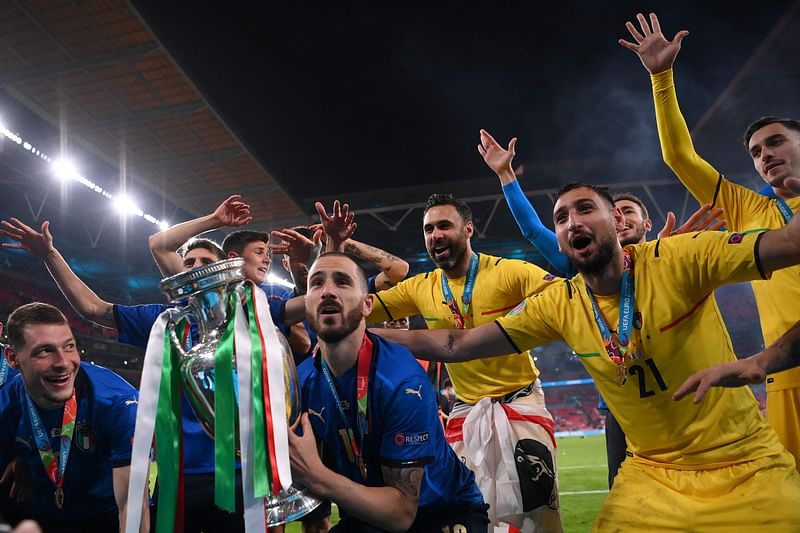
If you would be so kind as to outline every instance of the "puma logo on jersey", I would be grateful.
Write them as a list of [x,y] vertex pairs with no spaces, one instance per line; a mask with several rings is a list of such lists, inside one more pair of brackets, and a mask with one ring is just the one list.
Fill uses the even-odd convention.
[[322,407],[321,411],[318,412],[311,408],[308,409],[308,413],[317,417],[321,420],[322,423],[326,423],[323,417],[323,412],[324,414],[325,407]]
[[422,400],[421,390],[422,386],[423,385],[420,385],[417,390],[410,388],[405,388],[405,394],[412,394],[417,395],[420,400]]
[[138,400],[126,400],[125,403],[126,407],[127,405],[138,404]]

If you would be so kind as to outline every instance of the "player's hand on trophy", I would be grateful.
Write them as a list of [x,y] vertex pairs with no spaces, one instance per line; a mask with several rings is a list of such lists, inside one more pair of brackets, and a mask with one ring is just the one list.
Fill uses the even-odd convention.
[[[307,412],[303,412],[289,429],[289,452],[291,464],[293,481],[308,488],[313,492],[313,487],[316,476],[326,470],[320,458],[313,429]],[[297,435],[296,431],[299,426],[302,430],[302,435]]]
[[650,24],[642,13],[638,13],[636,17],[641,29],[641,34],[636,28],[634,24],[626,21],[626,27],[636,42],[632,43],[623,39],[618,40],[619,44],[637,54],[645,68],[652,74],[656,74],[671,69],[681,47],[682,40],[690,33],[686,30],[678,31],[672,41],[667,40],[661,30],[657,16],[653,13],[649,14]]
[[245,225],[252,221],[250,205],[242,201],[240,195],[231,195],[216,208],[211,217],[219,223],[220,227],[237,227]]
[[659,239],[681,234],[686,233],[704,231],[717,231],[724,227],[727,221],[718,218],[725,212],[722,208],[711,209],[711,204],[705,204],[689,217],[686,222],[675,230],[676,219],[674,214],[671,210],[667,214],[667,219],[663,228],[658,234]]
[[42,222],[41,233],[37,231],[15,218],[11,218],[10,222],[4,220],[0,222],[0,234],[4,235],[18,242],[12,243],[2,243],[2,247],[13,249],[22,249],[34,256],[43,259],[49,254],[54,251],[53,242],[53,238],[49,230],[49,221]]

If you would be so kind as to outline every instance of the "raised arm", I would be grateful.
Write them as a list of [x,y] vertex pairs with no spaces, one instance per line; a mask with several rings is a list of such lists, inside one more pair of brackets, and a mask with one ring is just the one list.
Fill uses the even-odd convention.
[[13,217],[10,223],[4,220],[0,223],[2,227],[0,233],[18,242],[15,243],[3,243],[2,246],[6,248],[21,249],[43,260],[48,270],[66,299],[79,315],[85,319],[106,327],[116,327],[113,311],[113,305],[103,300],[87,286],[83,282],[72,270],[53,244],[53,238],[49,230],[49,222],[45,221],[42,225],[40,233]]
[[672,67],[681,47],[681,42],[689,32],[685,30],[679,31],[671,41],[667,41],[661,30],[658,19],[654,13],[649,14],[650,24],[641,12],[637,16],[641,34],[632,23],[627,21],[626,26],[636,43],[619,39],[620,44],[636,53],[651,76],[657,124],[663,159],[695,198],[702,204],[714,203],[720,173],[699,156],[695,151],[689,130],[680,110],[674,85]]
[[183,261],[177,252],[189,239],[204,232],[224,227],[238,227],[249,223],[253,219],[250,215],[250,206],[241,201],[241,195],[231,195],[216,208],[212,213],[174,226],[150,236],[149,241],[149,246],[154,259],[164,277],[183,272]]
[[407,531],[411,526],[416,515],[423,472],[423,467],[396,468],[382,467],[385,486],[377,487],[366,486],[355,482],[327,468],[319,458],[314,433],[307,413],[303,413],[300,419],[303,435],[298,437],[293,430],[289,432],[290,455],[293,478],[316,495],[334,502],[340,507],[364,522],[388,531]]
[[321,202],[316,202],[315,207],[319,215],[326,239],[325,246],[325,251],[342,251],[342,247],[347,239],[351,238],[358,226],[354,221],[354,213],[350,211],[348,203],[341,204],[337,199],[333,204],[332,213],[328,215],[325,208]]
[[515,220],[523,235],[545,258],[552,265],[561,272],[569,275],[574,273],[574,269],[565,255],[559,251],[556,237],[553,231],[545,226],[521,188],[512,167],[512,163],[515,152],[516,138],[512,138],[506,150],[486,131],[482,129],[480,133],[480,142],[478,150],[489,168],[493,170],[500,180],[504,196]]
[[463,330],[447,329],[419,330],[371,329],[371,332],[393,342],[403,345],[419,359],[434,361],[458,362],[481,358],[506,355],[517,351],[497,323],[490,323],[476,328]]
[[750,357],[732,362],[714,366],[696,373],[689,377],[677,390],[673,396],[673,400],[680,400],[691,392],[695,392],[693,403],[698,404],[704,397],[710,387],[738,387],[750,384],[763,383],[768,374],[772,374],[800,366],[800,322],[797,322],[793,327],[774,343],[763,351]]
[[390,253],[378,248],[355,240],[351,238],[345,241],[342,246],[344,252],[348,253],[365,260],[377,268],[381,271],[377,276],[375,280],[375,286],[378,291],[387,289],[392,287],[404,279],[409,270],[409,264],[404,260]]

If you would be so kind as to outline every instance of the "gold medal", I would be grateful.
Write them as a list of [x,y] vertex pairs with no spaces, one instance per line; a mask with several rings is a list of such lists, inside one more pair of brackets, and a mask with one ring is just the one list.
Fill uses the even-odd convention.
[[62,487],[58,486],[55,491],[54,496],[55,503],[58,509],[62,509],[64,502],[64,493]]
[[615,381],[618,386],[622,387],[626,383],[627,377],[627,371],[624,363],[617,364],[616,379]]

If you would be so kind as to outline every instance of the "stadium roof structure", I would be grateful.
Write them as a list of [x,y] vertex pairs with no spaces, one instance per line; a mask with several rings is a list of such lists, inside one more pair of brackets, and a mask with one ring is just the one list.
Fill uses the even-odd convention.
[[[478,128],[486,127],[502,141],[517,134],[520,181],[540,214],[550,213],[553,191],[569,181],[590,181],[642,196],[657,228],[671,209],[682,219],[695,204],[661,161],[646,76],[633,55],[617,46],[631,7],[578,2],[555,5],[518,4],[503,12],[462,3],[418,9],[411,6],[233,6],[114,0],[11,0],[0,7],[0,121],[54,157],[63,151],[76,156],[85,175],[108,191],[132,191],[157,219],[177,222],[210,212],[228,194],[241,193],[254,209],[254,228],[269,229],[310,221],[315,200],[347,199],[358,211],[359,239],[383,246],[423,268],[426,259],[419,232],[422,203],[429,193],[452,191],[469,200],[475,212],[478,250],[544,262],[521,236],[503,203],[497,182],[474,151]],[[728,3],[675,2],[660,8],[663,26],[690,28],[676,71],[679,97],[700,153],[730,178],[757,189],[760,182],[738,140],[746,122],[766,113],[800,117],[800,66],[799,1],[782,0],[758,10],[737,10]],[[57,243],[78,269],[109,291],[122,286],[129,301],[153,295],[158,274],[146,252],[145,235],[155,230],[144,222],[122,219],[86,190],[69,190],[50,177],[49,168],[5,139],[0,156],[1,214],[31,221],[54,220]],[[3,255],[7,268],[27,268],[21,253]]]

